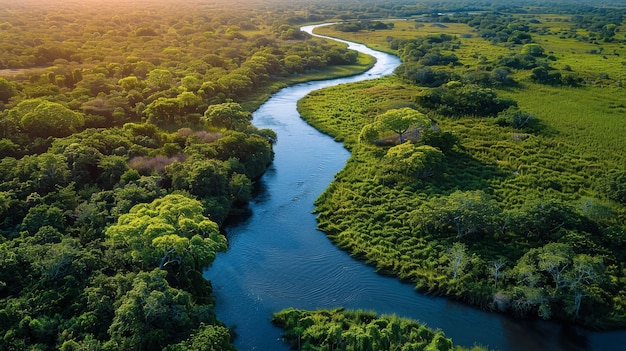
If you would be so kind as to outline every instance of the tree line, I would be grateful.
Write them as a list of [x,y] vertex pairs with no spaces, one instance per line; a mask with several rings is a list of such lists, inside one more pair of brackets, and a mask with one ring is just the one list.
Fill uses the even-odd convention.
[[227,243],[221,229],[229,217],[248,214],[247,204],[254,194],[254,184],[272,162],[276,133],[253,127],[251,111],[259,102],[254,99],[289,82],[292,77],[338,65],[355,64],[358,55],[342,46],[311,38],[276,12],[261,11],[264,2],[236,9],[221,4],[216,7],[195,3],[172,3],[146,2],[141,8],[117,2],[106,4],[45,4],[29,1],[0,9],[0,159],[0,300],[1,349],[8,350],[123,350],[208,350],[232,350],[233,333],[214,314],[211,284],[202,276],[219,251],[226,251]]

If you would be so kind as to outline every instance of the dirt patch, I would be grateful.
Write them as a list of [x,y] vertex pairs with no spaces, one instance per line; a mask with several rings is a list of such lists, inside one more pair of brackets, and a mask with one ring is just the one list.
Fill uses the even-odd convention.
[[8,69],[0,69],[0,77],[13,77],[31,72],[42,71],[47,67],[35,67],[34,68],[30,68]]

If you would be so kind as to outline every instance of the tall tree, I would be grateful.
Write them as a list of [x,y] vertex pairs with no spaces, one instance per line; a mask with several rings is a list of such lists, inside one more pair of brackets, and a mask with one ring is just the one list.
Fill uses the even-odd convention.
[[199,201],[180,195],[171,194],[147,204],[137,204],[128,213],[120,216],[117,223],[107,228],[106,234],[111,243],[119,243],[130,248],[132,257],[146,267],[163,267],[174,264],[181,271],[181,267],[200,269],[208,267],[215,257],[216,251],[222,251],[226,249],[226,238],[219,232],[217,224],[203,214],[204,208]]
[[29,101],[20,103],[15,107],[19,110],[22,104],[27,103],[30,111],[23,114],[20,120],[21,125],[24,131],[32,137],[39,137],[46,138],[50,136],[55,137],[64,137],[76,132],[84,126],[85,118],[81,113],[73,111],[61,104],[44,100],[37,99],[36,105],[30,110],[33,102]]
[[369,125],[366,125],[361,132],[361,140],[373,141],[374,138],[379,136],[383,133],[391,131],[397,134],[399,139],[400,144],[405,143],[404,134],[411,128],[415,128],[416,131],[430,123],[430,121],[423,113],[411,108],[405,107],[405,108],[389,110],[382,114],[377,116],[374,123]]
[[448,252],[450,264],[450,269],[452,273],[454,279],[456,279],[463,271],[468,262],[467,249],[466,245],[462,243],[457,242],[452,245]]
[[248,126],[253,117],[250,112],[244,110],[240,104],[233,102],[227,102],[219,104],[210,105],[205,112],[204,115],[206,122],[213,126],[218,127],[236,130],[241,130]]

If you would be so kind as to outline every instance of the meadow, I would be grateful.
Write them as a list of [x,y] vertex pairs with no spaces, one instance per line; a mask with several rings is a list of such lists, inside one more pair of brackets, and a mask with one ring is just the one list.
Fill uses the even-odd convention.
[[[459,19],[453,23],[419,19],[383,22],[393,28],[347,32],[337,27],[318,28],[320,34],[361,42],[401,57],[406,68],[398,76],[324,90],[308,96],[298,105],[304,119],[319,129],[346,143],[353,156],[316,204],[319,226],[336,244],[385,273],[415,283],[418,290],[454,297],[472,304],[525,317],[563,320],[601,329],[626,325],[625,265],[626,208],[622,198],[626,168],[625,108],[622,84],[624,47],[623,31],[606,40],[588,38],[589,31],[578,28],[572,16],[550,14],[512,15]],[[405,107],[415,108],[431,120],[431,125],[421,126],[421,138],[414,138],[415,151],[395,145],[368,142],[362,138],[364,127],[377,124],[384,112]],[[498,108],[492,113],[470,112],[447,99],[485,99],[487,108]],[[434,167],[423,155],[423,146],[433,146],[443,151],[445,158]],[[504,38],[492,37],[487,25],[521,29]],[[428,55],[445,58],[454,56],[448,65],[426,65]],[[443,80],[419,84],[423,73],[436,72]],[[506,80],[493,80],[495,71],[505,72]],[[533,59],[527,51],[540,45],[541,50]],[[402,160],[391,156],[405,152]],[[512,107],[500,107],[503,100]]]

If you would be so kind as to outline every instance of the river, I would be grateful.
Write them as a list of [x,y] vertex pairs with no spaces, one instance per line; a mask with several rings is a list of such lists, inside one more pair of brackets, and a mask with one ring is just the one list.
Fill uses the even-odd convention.
[[[312,91],[334,85],[375,78],[390,74],[400,62],[396,57],[369,49],[363,45],[342,41],[354,49],[376,57],[377,64],[366,73],[352,77],[304,83],[285,88],[275,94],[253,114],[253,124],[259,128],[272,128],[278,135],[274,162],[260,181],[260,194],[250,202],[251,216],[243,221],[226,228],[229,250],[218,255],[212,267],[205,272],[205,277],[213,282],[217,317],[237,332],[235,346],[240,350],[285,351],[290,349],[281,340],[281,330],[270,323],[272,313],[288,307],[311,309],[344,307],[351,309],[363,309],[415,319],[434,329],[442,329],[455,343],[468,347],[477,344],[504,351],[541,350],[583,350],[587,351],[618,350],[626,345],[626,332],[593,332],[546,322],[520,321],[501,314],[489,313],[443,298],[436,298],[416,293],[411,285],[401,283],[396,279],[376,274],[371,267],[353,259],[348,254],[331,244],[324,234],[317,230],[313,203],[333,179],[334,175],[344,166],[349,154],[342,144],[312,128],[300,118],[296,108],[297,101]],[[301,28],[311,34],[314,25]]]

